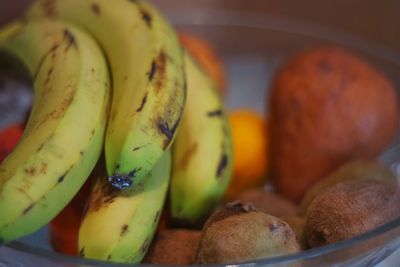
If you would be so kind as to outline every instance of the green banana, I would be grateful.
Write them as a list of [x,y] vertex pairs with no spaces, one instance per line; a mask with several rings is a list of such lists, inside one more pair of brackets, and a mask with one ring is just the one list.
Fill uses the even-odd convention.
[[185,100],[185,85],[183,69],[183,60],[179,43],[174,31],[153,6],[141,1],[115,0],[38,0],[32,7],[26,16],[31,17],[43,16],[52,17],[59,17],[83,27],[95,37],[105,52],[110,64],[113,82],[113,97],[105,144],[105,154],[107,170],[110,182],[116,187],[122,189],[140,182],[159,160],[165,151],[170,147],[179,124]]
[[201,224],[222,198],[231,179],[233,163],[231,133],[223,106],[213,82],[209,78],[189,55],[185,52],[185,67],[187,83],[187,101],[180,128],[173,146],[173,167],[170,191],[170,211],[172,219],[185,224],[195,226]]
[[85,181],[94,167],[101,153],[108,113],[108,104],[110,84],[107,66],[100,48],[87,34],[65,23],[46,20],[24,22],[16,22],[0,30],[0,49],[20,59],[33,76],[35,93],[32,110],[23,136],[18,145],[0,166],[0,243],[4,243],[30,233],[48,223],[73,197]]
[[171,162],[171,156],[170,151],[166,151],[161,159],[150,172],[146,178],[136,186],[126,190],[118,190],[114,188],[107,182],[107,178],[103,175],[96,178],[94,187],[90,196],[84,217],[79,230],[79,242],[80,256],[95,259],[117,262],[130,262],[137,263],[141,261],[150,245],[161,214],[168,188],[170,178]]

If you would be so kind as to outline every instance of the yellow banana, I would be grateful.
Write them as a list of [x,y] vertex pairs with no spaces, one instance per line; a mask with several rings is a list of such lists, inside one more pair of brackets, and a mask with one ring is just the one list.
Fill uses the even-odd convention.
[[224,194],[231,179],[233,163],[231,133],[223,104],[212,81],[202,70],[189,54],[185,53],[185,67],[187,83],[187,101],[180,128],[173,146],[173,168],[170,192],[170,212],[173,219],[186,225],[196,226],[201,224],[220,201]]
[[79,230],[79,242],[80,256],[95,259],[117,262],[130,262],[137,263],[141,261],[150,245],[161,214],[170,179],[171,159],[170,151],[166,151],[161,159],[150,172],[146,178],[136,186],[125,190],[118,190],[112,187],[107,181],[107,177],[101,175],[96,179],[81,226]]
[[65,23],[46,20],[24,22],[16,22],[0,30],[0,49],[18,58],[29,70],[33,78],[35,92],[33,106],[23,137],[15,149],[0,166],[0,243],[7,242],[32,232],[48,223],[73,197],[85,181],[95,165],[101,153],[107,117],[110,82],[106,63],[99,47],[91,37],[76,28]]
[[105,148],[106,164],[110,182],[116,187],[121,189],[129,187],[133,184],[140,182],[159,160],[163,154],[171,145],[178,127],[185,100],[185,85],[183,69],[183,62],[180,46],[174,31],[167,22],[161,16],[156,9],[143,1],[113,0],[37,0],[28,13],[27,17],[58,17],[74,23],[84,28],[92,34],[102,47],[109,61],[113,82],[113,97],[111,111],[106,135]]

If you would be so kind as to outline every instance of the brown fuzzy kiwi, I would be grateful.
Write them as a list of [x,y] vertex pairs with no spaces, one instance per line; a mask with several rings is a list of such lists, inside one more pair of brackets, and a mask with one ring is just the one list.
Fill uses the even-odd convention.
[[283,218],[283,219],[293,230],[295,234],[301,250],[305,250],[308,249],[305,227],[306,227],[306,218],[304,217],[298,216],[294,216],[292,217]]
[[235,263],[299,252],[299,247],[294,233],[287,223],[281,220],[255,208],[249,204],[243,204],[238,201],[216,212],[207,221],[203,230],[196,258],[196,263],[200,264],[223,263]]
[[288,200],[276,193],[267,191],[263,188],[254,188],[256,189],[251,189],[237,195],[236,199],[244,203],[247,202],[253,203],[256,207],[273,216],[280,218],[285,217],[289,217],[294,216],[298,214],[298,207],[292,202]]
[[392,84],[383,74],[354,53],[342,48],[331,46],[308,49],[292,58],[277,74],[272,84],[272,88],[269,100],[270,129],[271,169],[278,191],[293,201],[300,201],[308,188],[346,162],[352,159],[373,158],[380,154],[392,140],[398,128],[399,117],[397,94]]
[[385,165],[374,160],[356,160],[347,163],[343,165],[336,170],[331,174],[314,185],[309,189],[303,198],[300,204],[299,210],[300,214],[305,214],[309,205],[312,201],[318,194],[323,192],[329,188],[343,181],[352,180],[379,181],[389,183],[394,185],[398,183],[397,178],[388,166]]
[[195,231],[183,229],[170,229],[162,231],[157,235],[145,257],[142,263],[153,264],[180,265],[186,265],[193,264],[194,262],[195,255],[201,235],[201,231]]
[[400,192],[398,187],[387,184],[374,181],[347,181],[338,184],[322,193],[315,198],[310,205],[307,212],[306,229],[306,233],[308,244],[312,247],[317,247],[326,245],[351,238],[374,229],[400,216]]

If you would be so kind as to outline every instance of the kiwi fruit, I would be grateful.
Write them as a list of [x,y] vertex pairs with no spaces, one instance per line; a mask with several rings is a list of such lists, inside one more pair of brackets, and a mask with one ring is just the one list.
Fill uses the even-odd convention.
[[293,230],[296,236],[299,246],[301,250],[305,250],[309,248],[308,247],[307,241],[305,227],[306,229],[306,218],[301,216],[294,216],[292,217],[283,218],[283,219]]
[[214,213],[207,221],[203,229],[196,257],[196,264],[236,263],[258,259],[294,253],[299,251],[299,246],[297,242],[295,234],[288,224],[280,219],[267,214],[250,204],[244,204],[240,202],[235,202],[229,204],[224,208]]
[[312,247],[318,247],[330,244],[351,238],[374,229],[399,217],[400,215],[400,192],[398,187],[384,183],[373,181],[345,181],[334,186],[318,195],[311,203],[307,211],[306,222],[306,233],[308,244]]
[[293,201],[299,202],[307,190],[314,184],[328,175],[345,162],[356,159],[371,159],[379,155],[390,143],[398,130],[399,122],[398,96],[391,82],[384,74],[354,52],[344,48],[333,46],[321,46],[305,50],[290,59],[277,74],[272,82],[269,100],[270,133],[271,171],[278,191]]
[[300,204],[299,210],[300,214],[305,214],[309,205],[314,198],[319,194],[338,183],[343,181],[352,180],[381,181],[395,185],[398,183],[397,178],[388,166],[385,165],[374,160],[356,160],[347,163],[343,165],[336,170],[331,174],[314,185],[309,189],[303,198]]
[[285,217],[289,217],[294,216],[298,214],[298,207],[292,201],[288,200],[276,193],[268,191],[263,188],[254,188],[256,189],[251,189],[243,192],[237,195],[235,198],[243,203],[249,202],[253,204],[258,208],[262,210],[270,215],[280,218]]
[[151,264],[176,265],[186,265],[193,264],[198,245],[200,239],[201,233],[200,231],[181,229],[169,229],[162,231],[156,236],[143,261],[143,263]]

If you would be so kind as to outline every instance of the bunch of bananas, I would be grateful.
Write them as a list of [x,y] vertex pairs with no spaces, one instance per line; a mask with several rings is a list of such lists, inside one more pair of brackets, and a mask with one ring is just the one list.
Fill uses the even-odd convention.
[[33,232],[46,224],[62,210],[78,191],[96,165],[105,169],[96,177],[79,233],[80,256],[118,262],[140,262],[151,242],[169,190],[169,208],[173,219],[192,225],[204,219],[221,199],[230,181],[232,166],[231,136],[223,105],[212,81],[180,46],[174,30],[153,5],[143,1],[113,0],[37,0],[21,19],[13,22],[0,30],[0,49],[16,57],[27,67],[33,79],[35,92],[33,106],[23,137],[13,152],[0,166],[0,245]]

